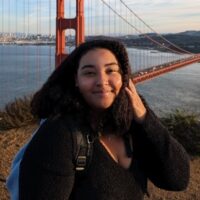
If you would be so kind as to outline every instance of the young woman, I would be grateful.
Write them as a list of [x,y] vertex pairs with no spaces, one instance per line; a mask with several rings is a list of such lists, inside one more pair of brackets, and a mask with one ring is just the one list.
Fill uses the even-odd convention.
[[[147,179],[151,180],[158,187],[169,190],[182,190],[186,188],[189,180],[189,160],[184,149],[168,132],[138,93],[131,79],[131,71],[125,47],[119,42],[111,40],[96,40],[82,44],[74,50],[52,74],[44,85],[35,95],[32,102],[32,111],[34,115],[46,120],[35,133],[25,150],[19,169],[19,189],[18,194],[20,200],[62,200],[67,199],[80,200],[142,200],[147,190]],[[75,131],[92,136],[93,140],[92,156],[87,170],[83,175],[79,175],[75,169],[75,162],[73,154],[74,145],[73,138]]]

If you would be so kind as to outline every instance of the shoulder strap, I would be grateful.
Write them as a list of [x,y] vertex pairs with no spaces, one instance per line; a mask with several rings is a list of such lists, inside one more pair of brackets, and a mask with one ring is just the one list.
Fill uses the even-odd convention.
[[87,129],[85,126],[81,125],[81,123],[78,119],[80,118],[76,117],[69,116],[66,121],[67,121],[67,125],[70,130],[72,139],[73,161],[75,168],[75,172],[76,170],[77,174],[84,174],[83,172],[87,171],[88,167],[89,167],[93,152],[93,144],[95,137],[93,137],[91,132],[88,127]]
[[86,135],[84,134],[80,131],[76,131],[72,134],[74,134],[73,140],[74,146],[74,154],[75,166],[75,170],[80,173],[80,172],[87,171],[88,168],[90,164],[93,152],[93,146],[94,138],[92,138],[89,134],[89,133]]

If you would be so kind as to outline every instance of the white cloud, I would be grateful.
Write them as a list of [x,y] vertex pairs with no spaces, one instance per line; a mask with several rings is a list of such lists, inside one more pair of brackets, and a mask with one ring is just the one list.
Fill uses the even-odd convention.
[[146,23],[150,25],[159,32],[179,32],[180,29],[180,31],[193,29],[200,30],[200,23],[198,25],[197,21],[199,21],[200,22],[200,1],[198,0],[189,1],[187,0],[151,0],[153,1],[143,0],[139,1],[133,0],[124,0]]

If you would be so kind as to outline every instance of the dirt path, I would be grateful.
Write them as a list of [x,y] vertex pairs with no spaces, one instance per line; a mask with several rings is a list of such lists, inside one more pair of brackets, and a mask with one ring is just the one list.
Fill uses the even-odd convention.
[[[16,153],[25,142],[30,138],[31,134],[36,127],[36,125],[32,125],[30,126],[17,129],[13,129],[8,131],[2,132],[0,132],[0,200],[9,200],[9,196],[7,190],[6,190],[4,181],[9,172],[12,159]],[[196,158],[191,161],[191,176],[189,186],[187,190],[183,192],[170,192],[161,190],[155,187],[150,183],[149,186],[149,191],[151,195],[151,197],[149,198],[145,197],[145,200],[200,200],[200,158]]]

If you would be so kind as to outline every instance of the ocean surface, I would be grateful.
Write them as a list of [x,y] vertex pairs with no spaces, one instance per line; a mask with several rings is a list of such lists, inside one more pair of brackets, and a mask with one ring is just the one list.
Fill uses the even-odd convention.
[[[12,102],[16,98],[32,94],[40,88],[54,69],[55,59],[55,46],[30,46],[8,45],[0,45],[0,109],[3,109],[8,102]],[[200,113],[200,63],[196,63],[150,80],[141,83],[136,86],[138,90],[145,98],[149,104],[159,116],[165,115],[165,113],[169,113],[176,108],[183,109],[188,112],[193,112]],[[130,64],[134,67],[132,72],[139,70],[139,66],[157,65],[165,61],[173,60],[176,56],[175,54],[163,53],[157,51],[132,49],[128,48]],[[144,55],[146,55],[145,60]]]

